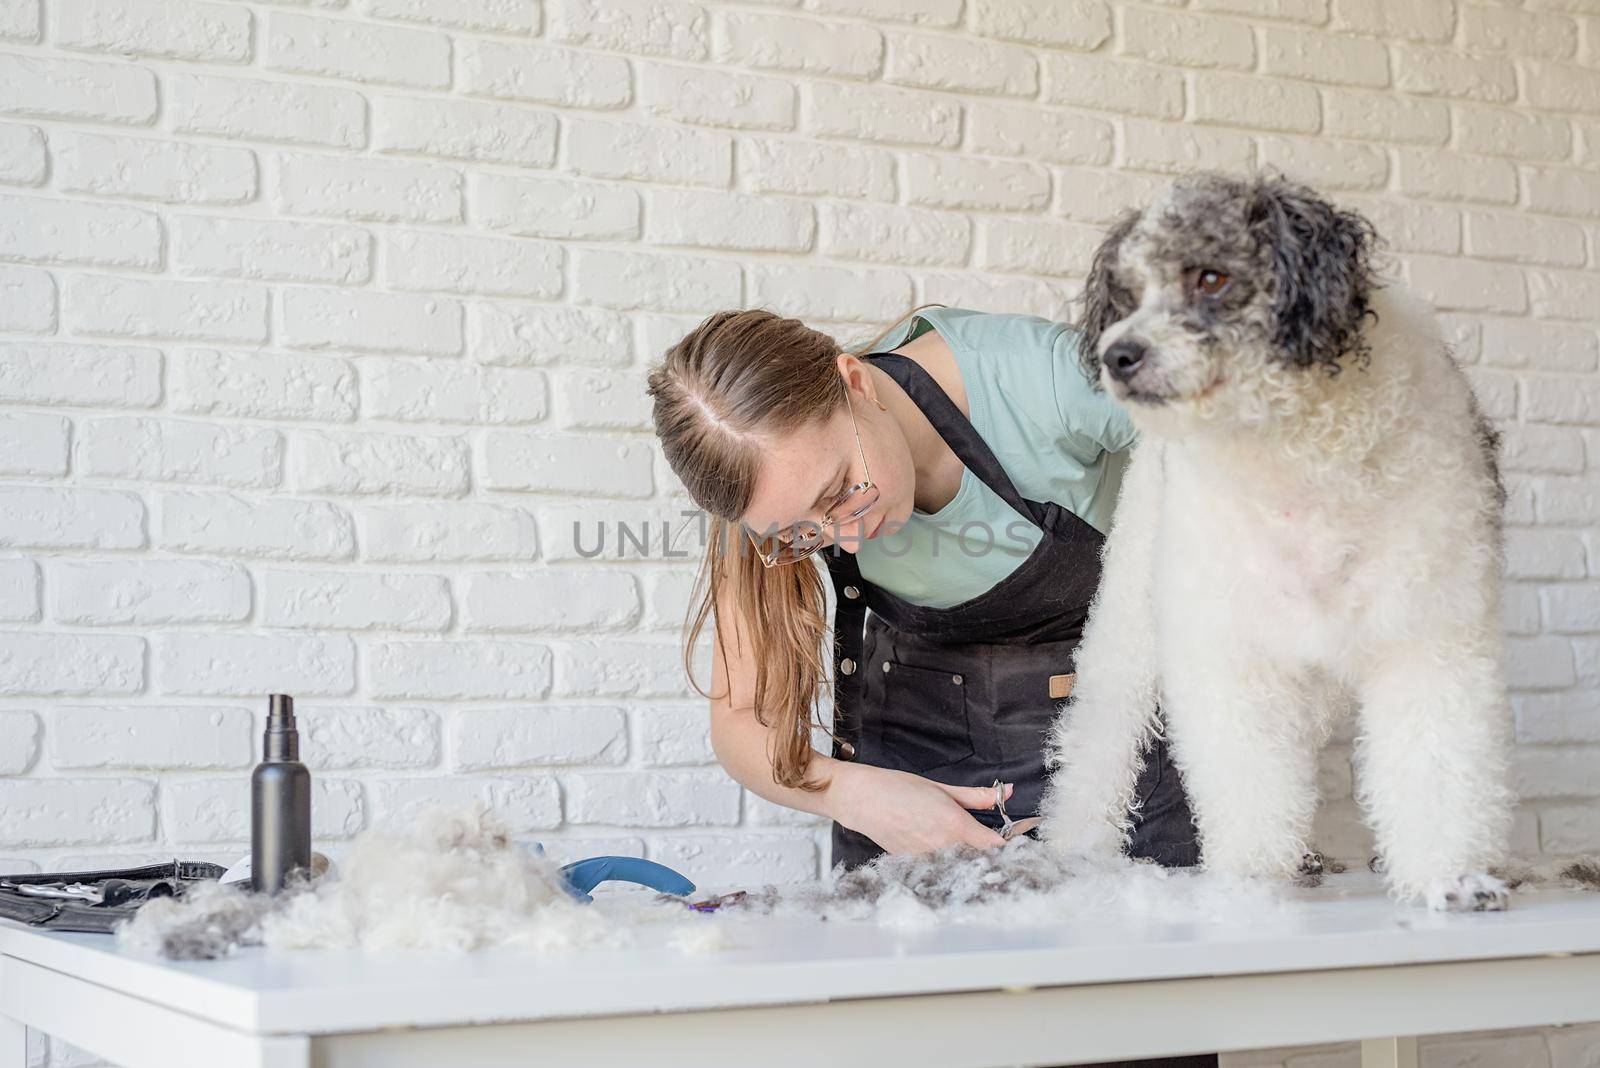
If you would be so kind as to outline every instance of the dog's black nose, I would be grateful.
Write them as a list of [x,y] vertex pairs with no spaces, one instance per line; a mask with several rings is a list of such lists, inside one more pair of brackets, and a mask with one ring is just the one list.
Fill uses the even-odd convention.
[[1148,349],[1143,343],[1129,339],[1122,339],[1112,344],[1105,353],[1104,360],[1113,377],[1120,381],[1126,381],[1135,374],[1144,361],[1148,353]]

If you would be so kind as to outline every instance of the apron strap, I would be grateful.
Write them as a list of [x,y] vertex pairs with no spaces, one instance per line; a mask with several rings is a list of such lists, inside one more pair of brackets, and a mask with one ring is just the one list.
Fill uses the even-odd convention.
[[962,463],[1013,509],[1043,530],[1043,519],[1035,504],[1023,498],[987,443],[936,380],[916,362],[901,354],[889,352],[864,357],[881,368],[905,390]]

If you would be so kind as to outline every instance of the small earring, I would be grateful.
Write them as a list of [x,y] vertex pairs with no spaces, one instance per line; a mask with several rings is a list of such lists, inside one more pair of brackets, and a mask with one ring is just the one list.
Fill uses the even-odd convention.
[[881,400],[874,398],[876,404],[881,411],[886,411],[888,410],[886,406],[882,404]]

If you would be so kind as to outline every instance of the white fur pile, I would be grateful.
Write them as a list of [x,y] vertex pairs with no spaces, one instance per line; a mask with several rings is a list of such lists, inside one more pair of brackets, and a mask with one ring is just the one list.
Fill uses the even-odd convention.
[[[501,825],[479,804],[468,810],[429,810],[420,815],[408,837],[370,831],[357,838],[341,872],[291,884],[276,896],[249,892],[244,884],[198,884],[180,898],[162,898],[147,903],[116,932],[122,947],[183,959],[209,959],[229,954],[239,945],[264,945],[270,948],[330,948],[380,950],[408,948],[468,950],[489,946],[545,950],[622,943],[628,927],[597,907],[578,903],[565,892],[557,864],[511,842]],[[667,909],[640,909],[639,918],[663,919]],[[670,916],[688,924],[705,919],[685,912]]]
[[467,811],[433,811],[407,840],[374,833],[359,838],[345,862],[343,877],[323,880],[308,892],[290,896],[284,907],[263,918],[264,943],[271,948],[335,948],[381,950],[407,948],[470,950],[489,945],[543,950],[606,943],[615,933],[597,912],[574,901],[564,889],[557,864],[517,847],[481,805]]

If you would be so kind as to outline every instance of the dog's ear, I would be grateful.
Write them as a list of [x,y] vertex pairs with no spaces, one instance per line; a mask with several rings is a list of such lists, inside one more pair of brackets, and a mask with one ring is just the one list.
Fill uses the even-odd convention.
[[1370,261],[1379,239],[1372,224],[1357,212],[1338,208],[1304,186],[1276,176],[1259,180],[1248,193],[1247,224],[1258,243],[1272,258],[1278,286],[1274,306],[1276,348],[1296,367],[1320,366],[1336,374],[1345,355],[1364,363],[1369,354],[1362,338],[1362,319],[1370,314],[1369,295],[1377,282]]
[[1100,388],[1100,360],[1098,349],[1100,336],[1109,327],[1133,311],[1132,296],[1113,279],[1121,242],[1133,228],[1141,214],[1138,209],[1129,209],[1118,217],[1093,255],[1083,293],[1079,299],[1083,307],[1076,325],[1080,332],[1080,361],[1084,372],[1096,389]]

